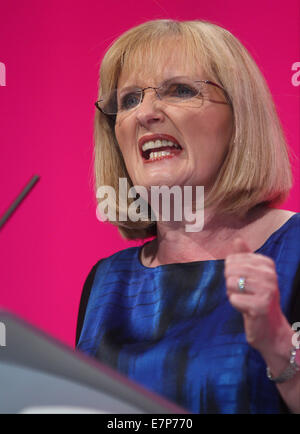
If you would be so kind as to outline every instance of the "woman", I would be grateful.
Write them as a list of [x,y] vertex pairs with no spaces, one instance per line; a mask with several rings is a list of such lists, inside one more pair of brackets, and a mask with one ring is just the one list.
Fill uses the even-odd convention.
[[[194,194],[192,203],[182,202],[192,212],[202,213],[195,196],[196,186],[204,186],[204,219],[202,231],[186,232],[186,219],[176,220],[172,212],[170,221],[163,221],[159,207],[154,210],[156,220],[149,217],[153,207],[149,199],[149,215],[138,221],[120,219],[116,222],[122,235],[129,240],[156,237],[141,247],[129,248],[101,260],[94,266],[86,281],[81,303],[78,328],[79,349],[119,370],[123,374],[195,413],[261,413],[300,412],[300,374],[297,370],[299,355],[294,346],[292,323],[300,320],[298,278],[300,265],[300,214],[273,208],[285,200],[291,187],[291,175],[287,149],[281,127],[267,86],[254,61],[238,40],[223,28],[204,21],[181,22],[168,20],[154,20],[131,29],[114,42],[103,58],[100,73],[100,86],[95,123],[95,159],[96,187],[109,184],[118,192],[120,178],[126,178],[129,186],[143,186],[148,191],[154,186],[179,186],[184,193],[184,187],[191,186]],[[116,203],[116,210],[122,213],[121,203]]]

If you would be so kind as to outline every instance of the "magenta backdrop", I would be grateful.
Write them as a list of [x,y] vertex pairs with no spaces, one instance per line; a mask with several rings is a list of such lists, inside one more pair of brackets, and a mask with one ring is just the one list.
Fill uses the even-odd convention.
[[40,175],[40,180],[24,202],[0,231],[1,289],[0,305],[67,344],[73,345],[77,311],[83,283],[89,270],[99,259],[136,243],[122,241],[115,227],[99,222],[96,218],[91,179],[92,140],[94,105],[96,99],[99,63],[104,51],[113,39],[129,28],[150,19],[166,18],[181,19],[207,19],[228,29],[249,49],[260,67],[271,89],[290,146],[296,157],[293,162],[295,181],[291,196],[282,208],[299,211],[299,159],[300,77],[296,76],[292,83],[292,65],[300,61],[299,35],[300,31],[300,0],[277,1],[255,0],[249,2],[218,0],[205,1],[193,0],[134,0],[107,2],[89,0],[85,2],[70,0],[20,0],[0,2],[0,58],[2,75],[0,79],[0,141],[1,147],[0,178],[1,186],[0,217],[34,174]]

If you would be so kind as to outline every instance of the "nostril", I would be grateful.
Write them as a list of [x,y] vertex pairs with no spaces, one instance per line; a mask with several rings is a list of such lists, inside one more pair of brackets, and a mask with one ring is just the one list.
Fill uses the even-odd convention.
[[163,118],[163,115],[160,111],[160,113],[154,109],[149,110],[145,108],[138,111],[136,117],[137,119],[141,124],[146,123],[161,122]]

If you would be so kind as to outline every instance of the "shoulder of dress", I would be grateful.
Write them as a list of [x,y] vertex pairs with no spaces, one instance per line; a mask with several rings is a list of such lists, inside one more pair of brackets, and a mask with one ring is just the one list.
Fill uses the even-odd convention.
[[134,247],[129,247],[118,251],[105,258],[107,260],[112,260],[110,261],[126,259],[131,258],[136,255],[138,250],[141,247],[137,246],[132,246]]
[[117,267],[122,265],[122,264],[126,266],[135,262],[138,260],[138,251],[140,247],[139,246],[135,246],[133,247],[129,247],[118,251],[98,261],[96,265],[97,270],[99,269],[104,270],[113,267]]
[[299,241],[300,237],[300,213],[295,213],[278,229],[278,237],[281,242],[286,243],[287,246],[291,246],[293,253],[298,256],[298,259],[300,259],[300,245]]

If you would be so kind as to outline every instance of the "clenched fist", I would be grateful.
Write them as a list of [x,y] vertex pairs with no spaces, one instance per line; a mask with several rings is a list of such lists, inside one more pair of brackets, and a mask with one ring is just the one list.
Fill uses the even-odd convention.
[[247,341],[253,347],[262,353],[266,352],[275,345],[281,337],[281,334],[290,327],[287,320],[281,310],[280,303],[280,297],[276,269],[274,261],[270,258],[261,254],[256,253],[252,253],[245,241],[241,237],[234,239],[232,253],[227,256],[225,260],[225,274],[227,290],[227,294],[232,305],[243,314],[244,324]]

